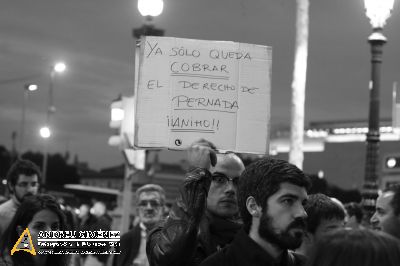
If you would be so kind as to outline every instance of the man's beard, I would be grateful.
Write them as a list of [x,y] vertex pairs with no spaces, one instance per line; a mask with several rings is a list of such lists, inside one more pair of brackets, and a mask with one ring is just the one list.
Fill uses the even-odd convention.
[[261,237],[272,244],[277,246],[282,249],[289,249],[293,250],[299,248],[302,242],[303,234],[298,233],[292,234],[289,232],[292,228],[301,229],[305,232],[306,224],[305,219],[301,218],[296,218],[293,222],[289,224],[285,230],[279,233],[274,232],[272,225],[273,218],[269,216],[265,210],[261,217],[258,232]]
[[26,197],[33,196],[34,194],[30,192],[28,192],[21,197],[18,196],[16,192],[15,195],[15,196],[17,200],[21,203],[25,200]]

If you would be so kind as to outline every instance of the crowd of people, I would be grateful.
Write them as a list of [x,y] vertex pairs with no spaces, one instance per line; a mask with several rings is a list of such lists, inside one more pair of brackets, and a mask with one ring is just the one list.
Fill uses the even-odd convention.
[[27,227],[30,231],[35,249],[41,249],[36,245],[38,231],[71,230],[111,230],[112,221],[103,202],[97,202],[93,205],[81,204],[78,217],[68,217],[68,209],[53,197],[39,192],[41,178],[39,168],[29,161],[19,160],[11,167],[7,175],[7,183],[11,196],[9,200],[0,205],[0,265],[19,265],[48,266],[52,265],[97,266],[142,266],[211,265],[332,266],[400,266],[400,186],[391,186],[381,193],[376,202],[376,211],[368,222],[361,205],[355,202],[342,204],[339,200],[320,193],[308,195],[312,183],[303,171],[286,161],[269,157],[261,158],[245,167],[240,157],[233,153],[219,154],[212,143],[201,140],[191,145],[187,152],[190,167],[180,188],[180,196],[166,213],[166,193],[160,185],[147,184],[137,189],[135,194],[137,206],[136,217],[130,230],[122,234],[119,248],[120,254],[109,255],[39,255],[33,256],[26,252],[17,252],[11,255],[10,250]]

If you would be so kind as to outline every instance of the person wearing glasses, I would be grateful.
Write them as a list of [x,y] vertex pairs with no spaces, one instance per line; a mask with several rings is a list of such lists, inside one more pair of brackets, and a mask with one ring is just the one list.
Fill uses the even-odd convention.
[[135,193],[137,202],[138,224],[129,231],[121,236],[120,243],[120,255],[114,255],[113,266],[147,266],[149,265],[146,253],[146,241],[148,232],[159,222],[164,218],[164,207],[166,200],[165,191],[161,186],[154,184],[146,184],[146,185],[139,187]]
[[201,140],[191,145],[188,151],[188,161],[192,168],[186,175],[180,190],[181,197],[174,204],[166,220],[150,233],[147,244],[147,255],[151,266],[188,265],[198,265],[206,258],[231,242],[241,227],[238,217],[237,186],[239,177],[245,168],[243,163],[239,157],[233,153],[225,154],[217,154],[214,144],[205,140]]
[[39,190],[41,174],[39,169],[37,165],[32,162],[28,160],[17,160],[10,168],[6,176],[7,184],[8,189],[11,195],[10,199],[0,205],[0,238],[10,223],[23,199],[26,196],[32,195],[36,195]]

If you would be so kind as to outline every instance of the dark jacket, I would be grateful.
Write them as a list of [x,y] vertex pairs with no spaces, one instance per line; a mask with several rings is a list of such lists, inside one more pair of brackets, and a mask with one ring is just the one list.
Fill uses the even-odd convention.
[[219,250],[232,241],[235,235],[241,227],[240,223],[216,217],[206,212],[204,213],[199,222],[197,222],[192,217],[188,215],[187,206],[181,197],[173,206],[166,220],[150,232],[147,242],[146,251],[149,262],[151,266],[194,266],[198,265],[207,257]]
[[244,266],[242,265],[251,266],[304,266],[306,260],[304,256],[290,251],[284,251],[281,261],[277,261],[245,233],[242,229],[236,236],[232,243],[222,250],[206,259],[200,266]]
[[[98,216],[96,223],[95,222],[92,226],[93,229],[91,230],[98,231],[100,230],[105,231],[109,231],[111,230],[112,218],[107,214],[105,214],[99,217]],[[101,262],[106,263],[109,256],[108,254],[96,254],[92,256],[94,256]],[[98,249],[101,253],[104,253],[108,251],[110,249],[107,247],[103,247]]]
[[141,238],[141,229],[139,225],[137,225],[129,231],[127,233],[123,234],[120,240],[120,246],[119,248],[121,253],[119,254],[114,255],[113,262],[113,266],[130,266],[138,254],[140,246]]

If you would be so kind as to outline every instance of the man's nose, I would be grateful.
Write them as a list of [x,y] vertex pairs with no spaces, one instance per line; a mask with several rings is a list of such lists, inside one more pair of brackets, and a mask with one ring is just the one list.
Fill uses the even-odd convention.
[[225,193],[233,193],[235,194],[237,190],[237,186],[234,184],[232,180],[231,180],[227,181],[227,182],[225,186]]
[[31,194],[35,194],[35,193],[37,189],[37,187],[36,186],[28,185],[27,188],[28,192],[33,193]]
[[370,221],[371,224],[375,224],[379,223],[379,220],[377,218],[377,213],[375,212],[371,218]]
[[304,218],[304,219],[308,217],[308,216],[305,210],[303,205],[301,204],[299,204],[299,208],[298,206],[295,216],[295,218]]

